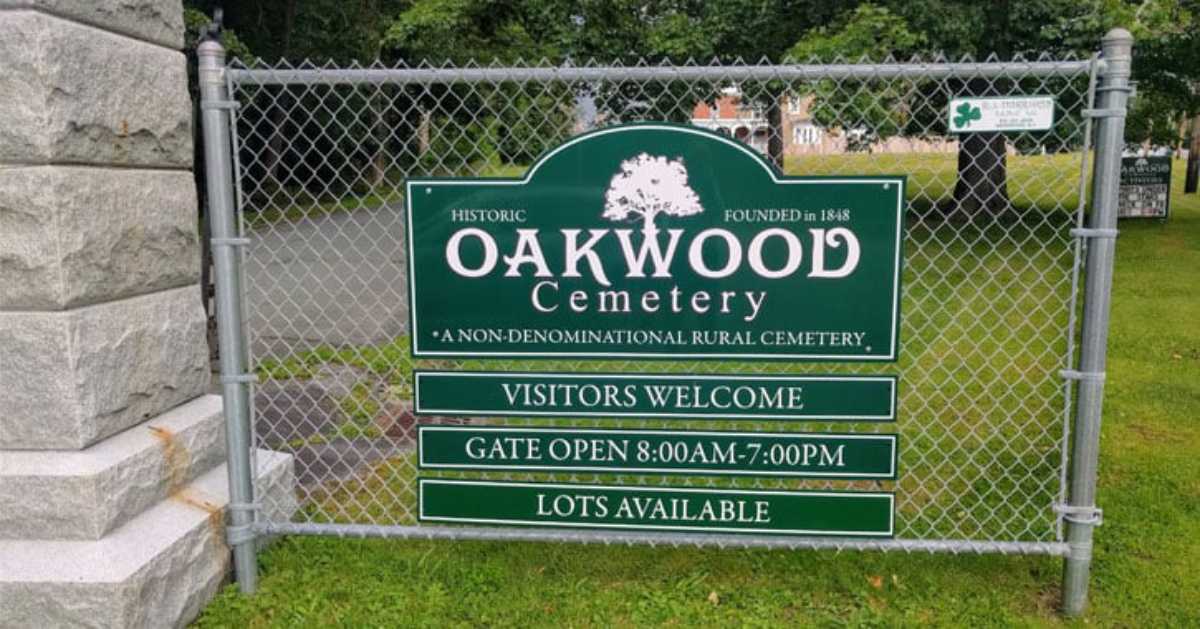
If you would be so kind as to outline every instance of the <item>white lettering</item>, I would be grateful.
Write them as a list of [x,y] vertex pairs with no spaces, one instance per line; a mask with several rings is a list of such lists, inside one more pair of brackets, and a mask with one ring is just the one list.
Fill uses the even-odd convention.
[[[857,267],[861,252],[859,242],[855,235],[848,229],[841,227],[837,227],[826,232],[822,229],[809,229],[813,237],[813,269],[807,277],[839,278],[848,276]],[[840,247],[839,239],[845,242],[847,246],[846,260],[840,268],[835,270],[825,270],[825,244],[835,249]]]
[[[497,261],[498,251],[496,243],[488,233],[481,229],[472,227],[462,229],[454,233],[448,241],[445,252],[447,263],[453,271],[462,276],[472,278],[481,277],[489,273],[494,267]],[[480,266],[475,269],[466,269],[461,260],[460,249],[462,240],[469,235],[478,239],[484,247],[484,259]]]
[[531,301],[534,308],[540,312],[547,313],[555,311],[558,306],[557,304],[547,307],[542,304],[540,296],[540,290],[544,287],[552,287],[556,293],[559,286],[557,282],[549,281],[541,281],[535,285],[531,293]]
[[520,277],[519,267],[523,264],[533,264],[536,268],[535,277],[549,277],[553,276],[546,263],[537,237],[538,229],[517,229],[518,241],[513,256],[504,256],[503,260],[508,265],[508,269],[505,273],[504,277]]
[[575,229],[562,229],[561,232],[564,236],[566,242],[565,261],[563,277],[581,277],[577,267],[581,258],[586,260],[596,281],[606,287],[611,285],[605,273],[599,256],[593,249],[603,236],[607,234],[609,230],[597,229],[589,229],[589,239],[580,247],[577,243],[577,238],[581,230]]
[[[733,234],[726,230],[718,228],[711,228],[700,232],[690,244],[688,254],[689,264],[695,272],[704,277],[715,279],[727,277],[733,273],[741,263],[742,248],[740,243]],[[715,236],[725,241],[728,251],[728,256],[725,266],[717,270],[712,270],[707,267],[702,256],[703,245],[706,240]]]
[[662,252],[657,236],[657,232],[651,232],[652,236],[646,237],[637,253],[634,253],[631,238],[632,230],[626,229],[614,230],[620,244],[628,269],[626,277],[635,278],[645,277],[644,268],[648,253],[653,259],[654,270],[653,277],[671,277],[669,267],[683,231],[679,229],[671,229],[667,230],[669,238],[666,251]]
[[[802,261],[802,246],[798,237],[790,231],[782,228],[770,228],[758,233],[752,240],[748,249],[747,258],[752,269],[759,275],[765,278],[774,279],[782,278],[791,275],[800,265]],[[783,238],[787,246],[787,258],[785,264],[779,269],[774,271],[767,269],[762,258],[762,251],[765,241],[772,236]]]

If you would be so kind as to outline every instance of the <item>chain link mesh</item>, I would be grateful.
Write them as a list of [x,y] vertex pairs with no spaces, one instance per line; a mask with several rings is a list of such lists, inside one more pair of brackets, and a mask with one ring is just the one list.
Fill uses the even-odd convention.
[[[898,481],[826,481],[688,476],[431,472],[427,476],[715,487],[872,489],[896,492],[896,539],[882,542],[759,538],[761,545],[799,547],[816,545],[1014,552],[1059,552],[1062,524],[1053,506],[1063,498],[1069,393],[1058,372],[1070,365],[1078,247],[1068,232],[1081,214],[1090,64],[1085,61],[1040,59],[1005,63],[964,59],[818,66],[708,65],[433,67],[234,66],[227,74],[235,111],[234,142],[241,231],[252,241],[244,253],[243,302],[252,366],[260,380],[252,392],[254,446],[293,454],[300,510],[290,522],[259,522],[265,530],[345,534],[662,543],[750,544],[754,537],[602,532],[517,531],[417,526],[415,425],[448,423],[827,432],[896,432],[900,437]],[[716,362],[413,360],[408,352],[403,183],[410,175],[519,176],[542,151],[590,128],[646,119],[694,124],[736,137],[772,157],[789,175],[908,174],[900,361],[892,365]],[[413,416],[411,404],[413,368],[510,370],[708,373],[875,373],[900,375],[896,424],[862,424],[633,420],[519,420]],[[954,136],[946,133],[948,99],[955,96],[1054,95],[1056,120],[1050,131]]]

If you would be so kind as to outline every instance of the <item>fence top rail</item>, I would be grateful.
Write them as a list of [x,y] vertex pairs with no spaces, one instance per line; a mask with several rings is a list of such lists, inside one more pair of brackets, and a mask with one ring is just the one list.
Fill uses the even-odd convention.
[[1088,72],[1093,61],[1086,60],[932,63],[795,64],[790,65],[658,66],[447,67],[443,68],[228,68],[229,78],[235,84],[266,85],[353,84],[431,84],[454,83],[633,81],[734,80],[776,80],[946,78],[958,76],[975,78],[1026,77],[1072,77]]

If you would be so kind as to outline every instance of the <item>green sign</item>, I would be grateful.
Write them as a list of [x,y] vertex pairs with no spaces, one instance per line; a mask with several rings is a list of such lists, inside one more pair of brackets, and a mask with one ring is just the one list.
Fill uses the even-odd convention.
[[893,536],[893,493],[730,490],[660,487],[630,487],[569,484],[511,483],[433,479],[419,479],[419,519],[423,521],[580,528],[877,537]]
[[421,425],[418,429],[419,468],[428,469],[491,470],[620,473],[655,473],[776,476],[859,479],[895,479],[896,435],[887,434],[828,434],[586,429],[522,428]]
[[963,97],[950,99],[948,111],[947,126],[951,133],[992,132],[1013,131],[1045,131],[1053,128],[1055,113],[1055,98],[1051,96],[1016,96],[1014,97]]
[[896,378],[892,376],[758,376],[704,375],[415,371],[414,376],[414,411],[419,415],[517,416],[642,418],[871,421],[891,421],[895,420]]
[[1172,159],[1168,156],[1122,158],[1118,204],[1118,218],[1168,218],[1169,207]]
[[644,124],[612,127],[575,137],[540,158],[521,179],[410,179],[407,184],[411,342],[414,357],[553,357],[712,358],[895,361],[905,178],[897,176],[783,177],[753,149],[732,139],[690,126]]

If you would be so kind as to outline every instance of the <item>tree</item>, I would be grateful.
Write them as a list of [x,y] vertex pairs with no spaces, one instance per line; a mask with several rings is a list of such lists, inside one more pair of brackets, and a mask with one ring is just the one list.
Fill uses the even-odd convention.
[[[1103,32],[1116,25],[1128,26],[1138,40],[1133,67],[1139,90],[1126,125],[1131,139],[1179,146],[1189,126],[1183,122],[1200,111],[1200,30],[1197,26],[1198,0],[876,0],[871,4],[848,0],[297,0],[243,0],[229,5],[226,22],[263,58],[331,60],[339,64],[382,56],[388,61],[513,64],[517,61],[557,63],[686,61],[782,61],[789,51],[799,57],[944,55],[949,58],[1049,54],[1090,55]],[[472,127],[466,145],[493,146],[503,159],[520,161],[569,130],[574,98],[594,98],[611,120],[662,119],[682,122],[690,117],[691,99],[715,100],[729,83],[601,83],[585,86],[516,85],[413,89],[390,86],[376,91],[368,107],[375,112],[361,147],[376,179],[386,160],[380,130],[430,128],[420,118],[441,102],[449,109],[488,113],[488,120],[457,120],[447,128]],[[1001,209],[1007,205],[1005,139],[1001,134],[961,135],[956,202],[966,209]],[[913,109],[917,95],[884,90],[877,94],[854,92],[839,106],[843,125],[859,124],[882,133],[937,132],[945,116],[919,118],[928,107]],[[790,86],[775,80],[737,85],[747,102],[763,111],[769,123],[768,156],[782,166],[781,98]],[[988,95],[1010,90],[1010,82],[978,80],[940,83],[960,95]],[[947,99],[944,89],[920,92],[929,106]],[[187,5],[208,11],[221,0],[188,0]],[[289,117],[278,112],[279,129],[289,128]],[[813,114],[828,117],[838,110],[828,107]],[[264,127],[261,131],[271,138],[285,134]]]
[[1200,183],[1200,115],[1197,115],[1192,121],[1190,133],[1190,138],[1189,151],[1186,169],[1185,180],[1184,193],[1196,193]]
[[[811,63],[834,63],[862,59],[881,60],[894,57],[907,58],[916,53],[925,43],[924,37],[910,29],[906,21],[886,8],[869,3],[861,5],[832,24],[813,29],[789,50],[787,55],[798,62]],[[879,83],[823,80],[807,89],[813,96],[810,113],[814,121],[826,128],[840,128],[844,131],[867,128],[874,137],[886,138],[906,131],[913,107],[910,100],[919,94],[894,81]]]
[[243,0],[234,3],[224,0],[185,0],[185,6],[208,15],[217,7],[224,7],[225,26],[235,32],[261,58],[273,61],[283,59],[293,62],[309,59],[320,62],[329,60],[343,66],[353,61],[368,62],[379,56],[384,32],[393,17],[411,4],[408,0]]
[[[1036,57],[1045,53],[1056,57],[1089,54],[1107,29],[1119,22],[1116,0],[999,0],[991,3],[972,0],[879,0],[879,5],[861,4],[834,22],[833,26],[816,29],[800,40],[793,52],[798,55],[894,57],[906,58],[915,53],[923,53],[926,58],[1010,59]],[[900,131],[915,135],[946,133],[944,107],[950,96],[994,96],[1010,94],[1020,79],[979,77],[938,82],[930,81],[900,88],[850,91],[849,104],[823,99],[825,109],[834,108],[852,123],[880,129],[882,135]],[[1010,206],[1007,190],[1007,162],[1008,140],[1002,133],[958,133],[958,162],[953,209],[968,214],[1003,211]],[[1049,134],[1042,140],[1053,141]]]
[[1137,42],[1133,70],[1138,89],[1132,104],[1132,114],[1127,123],[1127,137],[1155,145],[1181,148],[1190,134],[1190,146],[1184,192],[1195,193],[1200,182],[1200,0],[1148,0],[1140,4],[1134,15],[1132,31]]
[[[796,40],[796,35],[826,24],[836,16],[859,3],[843,0],[698,0],[690,2],[664,2],[652,22],[654,27],[648,36],[658,49],[677,60],[684,58],[730,62],[782,62]],[[743,99],[762,111],[767,123],[767,158],[781,170],[784,166],[784,140],[782,128],[782,104],[790,86],[780,81],[762,81],[737,84]],[[719,97],[721,85],[712,86],[708,99]]]
[[[488,84],[430,84],[417,95],[415,109],[426,142],[419,148],[426,171],[476,173],[480,163],[496,160],[527,163],[571,133],[575,98],[568,85],[505,82]],[[384,44],[390,54],[407,65],[464,66],[471,64],[534,65],[542,58],[561,58],[561,43],[571,27],[564,3],[544,3],[538,8],[529,3],[488,0],[418,0],[391,20],[385,31]]]
[[[993,52],[1003,58],[1019,54],[1090,55],[1105,32],[1116,26],[1128,28],[1135,36],[1133,72],[1139,88],[1127,121],[1127,140],[1179,144],[1183,119],[1200,111],[1200,28],[1197,21],[1200,7],[1198,0],[1008,0],[981,3],[973,0],[891,0],[889,5],[917,31],[926,35],[932,50],[940,50],[952,56],[968,54],[978,57]],[[998,192],[999,174],[1004,172],[1004,159],[992,159],[998,155],[999,143],[972,133],[963,139],[960,152],[960,176],[955,198],[977,203],[982,200],[969,198]],[[963,94],[975,95],[999,85],[977,80],[963,85]],[[978,172],[963,174],[964,161],[976,164]]]
[[616,221],[623,221],[635,216],[643,220],[643,233],[647,241],[654,240],[658,231],[654,223],[655,217],[660,214],[681,217],[701,213],[703,209],[696,194],[689,185],[687,172],[681,159],[670,160],[663,156],[652,156],[643,152],[633,158],[623,161],[618,172],[613,177],[605,195],[605,209],[601,217]]
[[[417,0],[389,27],[387,43],[397,55],[413,61],[499,63],[544,59],[549,63],[660,63],[668,60],[781,61],[796,35],[827,20],[849,2],[812,0]],[[687,121],[695,99],[715,100],[724,86],[661,82],[642,84],[602,82],[588,86],[574,86],[581,92],[571,95],[591,98],[616,121],[651,119]],[[783,166],[780,100],[785,87],[777,82],[738,85],[747,99],[764,110],[770,126],[768,155],[777,165]]]
[[1200,0],[1142,0],[1122,2],[1091,0],[1091,13],[1075,22],[1047,27],[1062,36],[1074,50],[1094,50],[1096,38],[1113,26],[1126,27],[1134,36],[1133,79],[1137,86],[1126,120],[1126,138],[1130,143],[1175,148],[1181,147],[1187,134],[1190,118],[1200,112]]
[[[1046,53],[1056,56],[1089,51],[1095,47],[1100,33],[1078,39],[1091,39],[1084,51],[1073,50],[1067,36],[1077,34],[1066,26],[1076,25],[1091,9],[1086,0],[1006,0],[982,3],[965,0],[910,0],[893,4],[893,8],[926,37],[931,48],[951,58],[967,57],[981,60],[990,56],[1003,60]],[[956,209],[967,214],[983,211],[995,213],[1009,209],[1010,203],[1007,188],[1007,161],[1008,141],[1002,132],[958,133],[957,176],[953,196]],[[978,77],[951,82],[950,87],[956,96],[997,96],[1010,94],[1014,84],[1014,79],[989,79]],[[1055,31],[1054,24],[1062,27]]]
[[[243,120],[243,124],[255,127],[246,140],[252,144],[262,138],[262,158],[254,161],[260,166],[246,176],[265,179],[251,189],[268,193],[279,188],[309,183],[293,175],[307,175],[319,172],[325,186],[378,185],[390,160],[387,143],[395,127],[396,111],[404,111],[404,102],[395,98],[397,90],[393,86],[364,88],[335,88],[346,107],[325,109],[319,106],[317,91],[273,86],[255,90],[267,102],[263,106],[266,118]],[[392,17],[408,5],[406,0],[242,0],[234,3],[217,0],[187,0],[188,7],[208,13],[217,6],[225,6],[225,23],[262,59],[298,64],[305,60],[344,66],[354,62],[369,63],[381,55],[384,32]],[[320,126],[342,132],[322,139]],[[322,143],[318,150],[301,150]]]

